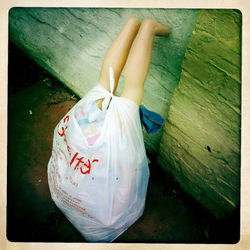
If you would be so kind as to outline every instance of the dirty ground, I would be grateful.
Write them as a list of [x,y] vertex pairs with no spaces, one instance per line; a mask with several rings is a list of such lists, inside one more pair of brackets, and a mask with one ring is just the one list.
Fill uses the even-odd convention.
[[[84,242],[85,240],[64,216],[51,200],[47,178],[47,164],[50,157],[52,146],[53,129],[64,115],[79,99],[70,91],[63,86],[47,72],[38,66],[11,43],[9,49],[8,112],[8,158],[7,181],[7,237],[10,241],[19,242]],[[170,175],[163,172],[159,166],[150,164],[151,173],[144,214],[138,221],[114,241],[127,243],[131,242],[162,243],[236,243],[239,239],[239,214],[238,210],[226,220],[217,220],[205,209],[183,191]]]

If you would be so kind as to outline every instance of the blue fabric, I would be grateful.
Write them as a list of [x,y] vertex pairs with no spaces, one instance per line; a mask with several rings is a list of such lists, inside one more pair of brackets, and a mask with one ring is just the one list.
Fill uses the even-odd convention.
[[139,108],[140,112],[141,121],[145,128],[148,134],[152,134],[158,131],[162,126],[164,122],[164,119],[157,113],[149,110],[144,107],[141,104]]

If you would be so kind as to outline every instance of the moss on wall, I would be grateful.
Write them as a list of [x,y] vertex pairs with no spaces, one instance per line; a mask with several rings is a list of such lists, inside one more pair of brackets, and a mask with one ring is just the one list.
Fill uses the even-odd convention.
[[165,170],[170,171],[185,190],[213,212],[217,217],[224,217],[231,213],[239,204],[240,180],[240,146],[241,124],[241,14],[234,10],[201,10],[196,21],[196,26],[190,39],[183,63],[181,76],[179,84],[174,93],[167,120],[165,124],[158,157],[158,161]]

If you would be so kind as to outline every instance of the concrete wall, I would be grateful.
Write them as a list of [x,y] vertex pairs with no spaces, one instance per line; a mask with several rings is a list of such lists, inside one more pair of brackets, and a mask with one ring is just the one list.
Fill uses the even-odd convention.
[[201,10],[196,21],[196,27],[191,36],[182,67],[180,82],[174,92],[167,120],[165,124],[158,157],[158,161],[164,169],[171,172],[184,189],[220,218],[231,213],[239,204],[240,180],[240,146],[241,122],[241,13],[231,10]]
[[[84,96],[87,91],[95,85],[98,80],[101,64],[106,51],[114,39],[117,35],[129,16],[135,16],[141,19],[148,18],[155,18],[162,23],[170,27],[173,33],[168,37],[156,37],[153,51],[152,62],[149,74],[145,84],[145,93],[143,103],[146,107],[161,114],[165,119],[167,114],[173,92],[179,81],[181,70],[181,65],[191,32],[193,31],[198,10],[158,9],[96,9],[76,8],[72,9],[56,8],[12,8],[9,14],[9,22],[10,40],[24,51],[40,65],[50,72],[80,96]],[[153,135],[148,135],[144,132],[146,147],[152,153],[156,153],[158,149],[162,133],[162,130]],[[123,82],[123,76],[119,84],[118,93],[121,93]]]

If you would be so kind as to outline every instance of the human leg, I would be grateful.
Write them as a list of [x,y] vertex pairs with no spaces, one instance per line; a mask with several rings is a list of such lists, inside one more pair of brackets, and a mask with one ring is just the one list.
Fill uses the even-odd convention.
[[100,75],[99,82],[102,86],[103,86],[109,91],[110,91],[109,80],[109,67],[112,67],[114,71],[115,84],[113,93],[114,92],[115,93],[120,75],[126,62],[131,46],[138,31],[141,23],[140,20],[134,17],[130,17],[127,21],[119,34],[112,44],[109,48],[104,58]]
[[124,88],[121,96],[125,97],[130,99],[139,105],[141,104],[143,96],[144,90],[144,83],[146,79],[149,69],[151,61],[154,36],[157,35],[166,35],[170,34],[170,30],[166,27],[153,19],[146,19],[142,23],[134,42],[133,46],[130,50],[127,61],[125,66],[124,83]]

